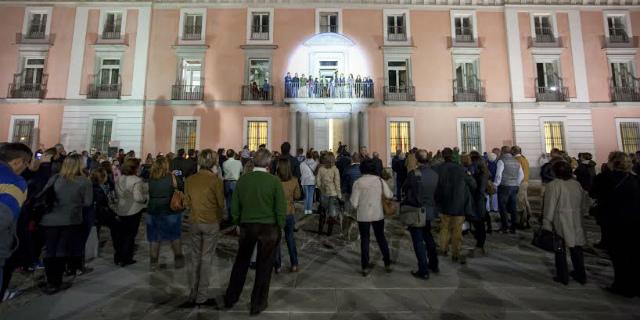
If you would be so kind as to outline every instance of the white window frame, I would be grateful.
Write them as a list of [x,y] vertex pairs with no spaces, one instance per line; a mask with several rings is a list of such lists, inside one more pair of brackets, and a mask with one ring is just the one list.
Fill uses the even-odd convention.
[[[194,60],[198,60],[200,63],[200,86],[203,86],[204,79],[203,60],[197,57],[190,58],[188,57],[179,57],[178,66],[178,71],[176,80],[176,84],[193,86],[193,81],[192,81],[188,83],[184,82],[184,67],[185,61]],[[190,79],[193,80],[193,78]]]
[[[275,21],[274,8],[247,8],[246,31],[246,40],[247,44],[273,44],[273,33]],[[265,12],[269,13],[269,40],[251,40],[252,29],[253,13],[260,13]]]
[[248,123],[251,121],[266,121],[268,126],[267,129],[267,139],[266,148],[270,150],[273,148],[271,148],[272,140],[272,118],[270,117],[244,117],[243,122],[243,137],[242,144],[243,146],[247,144],[248,134]]
[[[122,16],[122,21],[120,33],[120,40],[124,39],[126,31],[127,12],[127,8],[106,8],[100,10],[100,16],[98,28],[98,36],[101,40],[103,34],[105,25],[106,17],[108,13],[120,13]],[[109,40],[118,40],[116,39],[106,39]]]
[[410,142],[410,149],[417,145],[415,138],[416,137],[415,132],[415,123],[413,117],[387,117],[386,120],[385,136],[385,140],[387,155],[386,159],[390,161],[393,155],[395,155],[395,150],[391,150],[390,135],[389,137],[390,126],[391,122],[409,122],[410,126],[409,130],[410,138],[409,136]]
[[36,151],[38,142],[39,135],[36,134],[39,133],[39,115],[11,115],[8,134],[7,141],[11,142],[13,137],[14,125],[15,120],[34,120],[34,125],[33,129],[35,134],[33,138],[32,145],[29,147]]
[[563,122],[563,129],[562,134],[564,151],[570,154],[569,149],[570,151],[569,141],[567,133],[567,117],[542,117],[539,119],[539,123],[541,150],[546,154],[546,144],[544,128],[544,122]]
[[462,145],[462,133],[461,126],[462,122],[479,122],[480,124],[481,145],[480,146],[482,150],[476,150],[481,153],[487,151],[486,147],[485,138],[485,131],[484,118],[457,118],[457,122],[456,120],[457,125],[456,129],[457,133],[457,144],[460,149]]
[[124,81],[123,77],[122,79],[123,64],[122,59],[122,55],[120,54],[98,54],[97,52],[96,61],[96,69],[95,73],[96,77],[100,78],[99,82],[100,80],[101,82],[101,72],[104,60],[117,60],[120,62],[118,66],[119,71],[118,74],[120,78],[120,79],[119,83],[122,85]]
[[[557,71],[559,78],[563,78],[561,60],[559,55],[535,55],[533,56],[534,60],[533,67],[534,68],[533,73],[536,78],[537,78],[537,64],[540,63],[551,63],[556,65],[558,69]],[[546,81],[545,79],[545,83],[546,85]],[[536,85],[537,87],[537,82]]]
[[53,7],[26,7],[25,10],[23,22],[22,34],[25,35],[28,33],[29,28],[30,18],[32,14],[47,14],[47,19],[45,33],[45,38],[48,38],[51,30],[51,25],[52,13]]
[[320,17],[322,13],[337,13],[337,18],[338,28],[337,33],[342,34],[343,32],[343,28],[342,17],[343,17],[341,8],[317,8],[315,11],[315,27],[316,25],[315,33],[317,34],[321,33],[320,30]]
[[273,73],[272,75],[273,62],[271,57],[258,57],[250,56],[252,57],[247,57],[246,61],[245,76],[245,84],[247,85],[251,85],[250,78],[251,74],[250,69],[251,71],[251,61],[254,60],[267,60],[269,65],[268,69],[269,75],[267,78],[269,84],[273,86]]
[[[407,77],[405,86],[408,87],[413,86],[412,81],[410,69],[411,67],[411,60],[409,56],[405,59],[399,58],[390,58],[385,61],[385,86],[390,86],[389,80],[389,70],[402,70],[401,67],[389,67],[390,62],[405,62],[405,72]],[[396,78],[397,82],[396,87],[399,87],[399,83],[398,78]]]
[[88,116],[87,121],[87,128],[85,146],[85,150],[91,150],[91,142],[92,138],[91,136],[93,121],[96,120],[111,120],[112,122],[111,136],[109,146],[112,146],[111,142],[116,141],[115,137],[117,132],[116,130],[117,126],[117,120],[118,116],[114,114],[93,114]]
[[477,23],[476,12],[471,10],[451,10],[450,13],[451,35],[451,38],[454,42],[456,38],[455,27],[455,18],[462,17],[470,17],[473,30],[472,29],[473,35],[473,40],[476,41],[478,40],[478,36]]
[[609,75],[611,78],[613,75],[613,71],[611,67],[612,62],[613,63],[631,63],[631,71],[634,76],[637,76],[637,66],[635,60],[635,56],[633,55],[607,55],[608,60],[607,67],[608,65]]
[[[384,45],[410,45],[412,40],[411,35],[411,31],[410,10],[406,9],[383,9],[383,33]],[[404,15],[405,25],[406,41],[388,41],[388,28],[387,17],[393,15]]]
[[480,56],[478,55],[472,54],[474,55],[453,55],[452,76],[452,80],[457,80],[456,76],[456,72],[457,64],[460,63],[472,63],[475,65],[476,73],[476,77],[480,80],[482,79],[480,75],[481,74],[480,67]]
[[531,36],[534,41],[537,37],[537,36],[535,32],[535,17],[544,16],[550,17],[549,18],[553,32],[553,36],[557,39],[558,37],[558,33],[556,17],[554,12],[548,11],[535,11],[537,12],[530,13],[529,17],[530,23],[530,30]]
[[16,73],[21,74],[24,70],[26,63],[27,59],[44,59],[44,68],[43,73],[47,73],[46,72],[48,61],[48,51],[20,51],[19,56],[19,61],[18,61]]
[[[178,44],[195,44],[204,45],[205,41],[207,21],[207,8],[182,8],[180,11],[179,32],[178,35]],[[202,21],[201,40],[183,40],[184,25],[185,21],[185,15],[189,14],[202,15]]]
[[608,10],[603,12],[604,18],[603,23],[605,38],[608,39],[610,38],[610,34],[608,26],[608,17],[615,16],[620,16],[624,17],[625,25],[625,31],[630,39],[633,39],[632,26],[629,11],[619,10]]
[[621,134],[620,130],[620,126],[622,122],[634,122],[638,123],[639,126],[640,124],[640,118],[615,118],[615,125],[618,148],[618,150],[623,151],[622,137]]
[[175,153],[178,150],[175,150],[177,124],[177,122],[181,120],[196,120],[196,144],[195,149],[198,150],[200,149],[200,140],[201,120],[201,116],[174,116],[172,122],[172,126],[171,147],[171,151]]

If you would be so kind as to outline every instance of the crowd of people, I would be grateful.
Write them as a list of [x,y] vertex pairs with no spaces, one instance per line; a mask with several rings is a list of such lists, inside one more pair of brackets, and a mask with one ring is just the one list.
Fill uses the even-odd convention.
[[[40,286],[45,294],[54,294],[71,286],[63,277],[88,274],[86,243],[94,229],[109,228],[114,251],[113,262],[122,268],[135,263],[136,237],[143,219],[149,246],[149,268],[157,271],[162,243],[168,243],[173,251],[175,269],[187,267],[189,294],[181,308],[222,304],[218,307],[230,308],[239,301],[249,268],[255,268],[256,275],[250,306],[252,315],[266,310],[272,272],[282,272],[281,240],[283,236],[288,249],[290,272],[300,272],[295,236],[295,202],[302,200],[304,215],[318,214],[318,235],[331,237],[335,226],[346,217],[355,218],[359,231],[362,276],[367,276],[373,268],[369,253],[371,228],[381,252],[386,272],[393,272],[393,263],[385,231],[385,220],[395,216],[406,226],[412,241],[418,266],[410,275],[422,280],[439,271],[439,257],[450,256],[453,262],[466,263],[468,257],[485,256],[487,233],[493,233],[491,213],[499,214],[500,233],[511,234],[529,227],[531,218],[537,218],[542,228],[554,234],[556,274],[553,280],[567,285],[570,277],[583,285],[587,280],[583,252],[586,241],[583,220],[586,214],[594,215],[602,230],[602,240],[595,246],[605,249],[612,259],[615,276],[610,291],[629,297],[640,295],[639,260],[634,250],[639,242],[630,235],[640,219],[640,156],[613,151],[597,175],[591,154],[581,153],[576,160],[556,148],[542,165],[540,176],[543,183],[543,206],[541,215],[533,217],[527,194],[530,173],[529,162],[518,146],[497,148],[487,153],[460,153],[457,148],[446,148],[433,152],[415,148],[407,152],[397,151],[391,162],[393,175],[386,171],[378,153],[369,154],[366,146],[352,152],[342,143],[336,152],[297,149],[294,157],[289,142],[284,142],[278,152],[271,152],[263,145],[253,152],[246,145],[238,152],[232,149],[178,150],[177,154],[147,155],[144,162],[132,151],[120,150],[110,158],[99,152],[67,153],[62,145],[34,152],[20,143],[5,143],[0,146],[0,272],[3,297],[15,269],[33,270],[44,264],[46,281]],[[216,301],[207,294],[216,245],[222,230],[230,226],[238,226],[238,249],[223,301]],[[461,249],[464,225],[469,225],[475,239],[475,248],[466,253]],[[189,223],[189,235],[182,235],[183,218]],[[566,257],[568,247],[574,271],[569,272]],[[431,231],[439,221],[438,244]],[[387,182],[393,179],[395,191]],[[394,209],[393,198],[400,206]]]
[[356,75],[350,74],[346,78],[344,74],[340,74],[336,71],[332,77],[314,77],[310,75],[308,77],[303,74],[294,73],[293,76],[288,71],[284,79],[285,89],[285,98],[373,98],[374,90],[374,83],[372,78],[365,76]]

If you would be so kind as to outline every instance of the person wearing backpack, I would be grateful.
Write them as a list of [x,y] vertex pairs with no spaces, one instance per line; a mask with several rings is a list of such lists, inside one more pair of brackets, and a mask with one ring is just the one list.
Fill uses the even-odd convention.
[[428,154],[426,150],[419,150],[414,152],[418,165],[418,167],[408,173],[405,182],[402,186],[402,197],[401,206],[409,206],[415,208],[420,208],[420,214],[425,216],[420,218],[420,222],[415,225],[409,225],[408,229],[411,235],[414,250],[418,263],[418,270],[410,272],[414,277],[425,280],[429,279],[429,269],[433,272],[439,272],[437,251],[435,242],[431,230],[431,222],[437,218],[437,212],[435,200],[435,194],[438,184],[438,175],[428,164]]

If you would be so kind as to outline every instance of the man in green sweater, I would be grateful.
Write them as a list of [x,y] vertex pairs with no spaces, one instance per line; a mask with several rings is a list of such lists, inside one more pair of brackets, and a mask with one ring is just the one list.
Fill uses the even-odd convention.
[[265,310],[268,304],[268,297],[271,275],[274,264],[275,252],[278,247],[281,237],[281,231],[284,226],[287,206],[281,182],[276,176],[270,174],[268,168],[271,161],[271,154],[266,148],[256,152],[254,159],[254,170],[239,179],[232,197],[232,215],[233,223],[240,226],[239,248],[233,267],[228,287],[224,299],[225,308],[230,308],[238,301],[244,286],[253,250],[257,243],[257,264],[254,288],[251,297],[251,314],[256,315]]

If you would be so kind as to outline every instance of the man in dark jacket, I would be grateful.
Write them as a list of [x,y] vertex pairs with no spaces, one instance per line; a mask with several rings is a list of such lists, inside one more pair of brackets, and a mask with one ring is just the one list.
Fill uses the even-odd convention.
[[596,174],[595,168],[596,164],[592,159],[592,155],[589,153],[579,153],[579,160],[580,162],[574,173],[578,182],[579,182],[582,187],[584,191],[589,192],[593,184]]
[[195,163],[191,160],[185,157],[185,149],[178,149],[178,153],[176,158],[172,160],[171,166],[171,170],[180,170],[182,173],[182,177],[185,179],[196,172],[196,167]]
[[379,156],[379,153],[377,152],[373,152],[373,159],[376,169],[376,175],[380,177],[382,176],[383,169],[383,165],[382,161]]
[[346,145],[341,145],[338,152],[338,156],[336,160],[336,166],[338,169],[340,174],[341,180],[341,189],[343,193],[344,193],[347,188],[347,186],[345,182],[342,177],[343,177],[346,171],[349,167],[351,163],[351,158],[347,149]]
[[446,254],[448,250],[449,243],[451,243],[451,248],[452,258],[454,262],[458,262],[465,263],[465,257],[459,254],[462,241],[462,226],[464,222],[466,213],[471,213],[470,208],[465,200],[470,198],[467,193],[476,189],[476,182],[465,170],[460,164],[453,162],[453,150],[450,148],[445,148],[442,152],[444,162],[435,169],[439,177],[438,186],[436,193],[436,201],[441,209],[440,246],[441,250]]
[[[300,165],[296,157],[295,157],[290,154],[291,146],[289,142],[284,142],[281,146],[281,153],[280,158],[285,158],[289,159],[292,175],[300,179],[301,176]],[[277,171],[277,167],[278,159],[273,159],[270,165],[270,172],[275,175]]]
[[424,215],[424,225],[411,226],[407,227],[411,235],[414,250],[418,261],[418,270],[410,272],[414,277],[425,280],[429,278],[429,269],[434,272],[439,272],[438,261],[436,246],[431,230],[431,221],[435,219],[437,214],[435,199],[435,193],[437,189],[439,177],[437,173],[428,166],[428,154],[426,150],[417,150],[416,155],[418,164],[417,168],[408,173],[406,181],[402,187],[403,191],[402,205],[407,205],[412,207],[421,208],[421,214]]
[[399,201],[401,199],[402,187],[407,177],[407,168],[405,165],[405,156],[401,149],[397,149],[395,155],[392,160],[392,169],[396,176],[396,197]]

